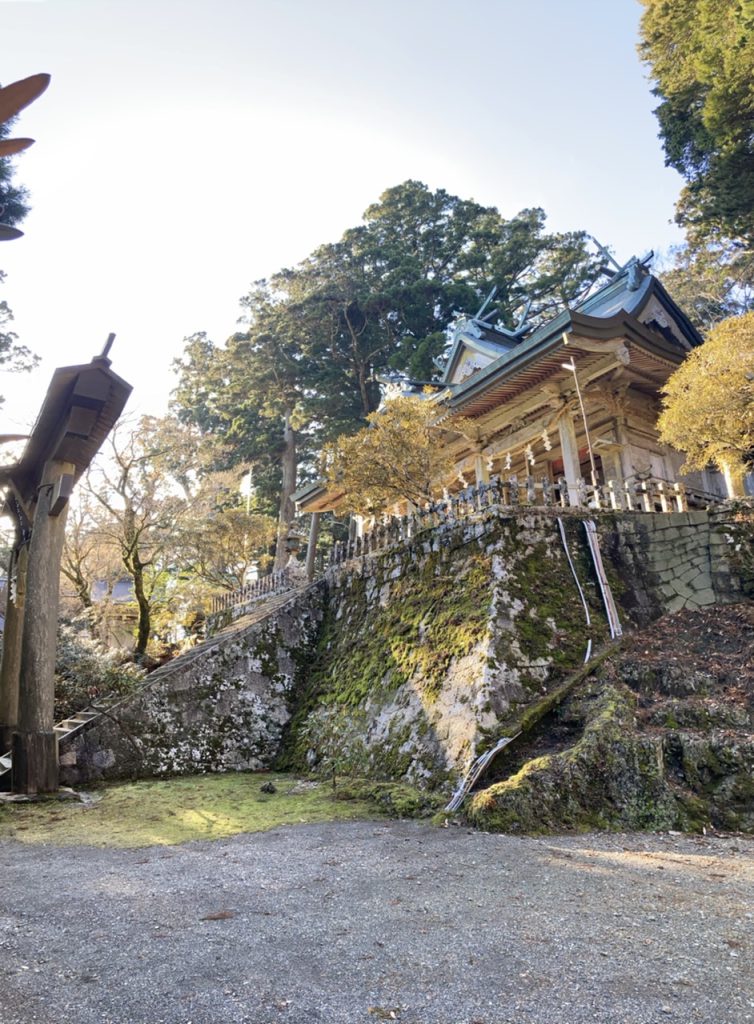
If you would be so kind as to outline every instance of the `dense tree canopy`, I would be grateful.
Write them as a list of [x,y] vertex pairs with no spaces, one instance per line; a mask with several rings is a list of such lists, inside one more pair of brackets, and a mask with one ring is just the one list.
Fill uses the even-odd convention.
[[[28,212],[28,194],[25,188],[13,182],[14,167],[11,158],[0,158],[0,222],[13,226],[20,222]],[[0,139],[9,138],[14,122],[14,118],[0,124]]]
[[640,54],[648,65],[660,103],[656,111],[668,163],[681,173],[687,182],[678,207],[678,220],[689,228],[693,241],[720,236],[751,246],[754,241],[754,0],[642,0],[645,10],[642,18]]
[[673,297],[703,333],[728,317],[737,316],[754,309],[754,253],[731,243],[710,241],[704,245],[683,245],[673,252],[673,266],[661,274],[661,278]]
[[[22,371],[32,369],[38,360],[27,347],[18,344],[17,334],[9,327],[14,317],[5,299],[0,299],[0,369],[6,371]],[[9,158],[0,158],[0,221],[12,226],[21,221],[28,211],[28,194],[24,188],[13,183],[13,164]],[[0,139],[6,138],[10,133],[13,122],[0,123]],[[5,282],[5,273],[0,268],[0,286]]]
[[530,208],[507,220],[497,210],[409,180],[386,191],[366,212],[361,224],[346,231],[338,242],[322,245],[299,264],[256,283],[243,302],[246,329],[220,347],[201,334],[188,338],[183,358],[178,361],[175,409],[182,420],[197,425],[207,439],[221,439],[224,450],[217,468],[239,463],[253,465],[260,498],[269,511],[279,497],[281,540],[293,513],[289,498],[297,464],[315,470],[314,454],[335,437],[358,430],[380,402],[377,373],[400,371],[425,381],[438,373],[434,362],[447,348],[446,328],[456,312],[474,313],[493,285],[498,286],[497,319],[510,327],[526,300],[531,299],[530,317],[541,319],[592,279],[599,265],[584,232],[547,233],[544,211]]
[[661,440],[686,453],[686,469],[702,469],[713,463],[722,470],[736,470],[754,464],[754,311],[741,316],[725,320],[714,328],[703,345],[693,350],[669,379],[665,388],[664,409],[658,422]]

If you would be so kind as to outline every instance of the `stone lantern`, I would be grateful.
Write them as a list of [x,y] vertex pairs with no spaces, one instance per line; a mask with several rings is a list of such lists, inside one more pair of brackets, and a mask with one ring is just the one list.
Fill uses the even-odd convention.
[[301,535],[292,527],[286,536],[285,549],[288,559],[285,568],[288,573],[297,576],[301,576],[305,575],[305,566],[301,563],[297,557],[303,546],[303,541]]

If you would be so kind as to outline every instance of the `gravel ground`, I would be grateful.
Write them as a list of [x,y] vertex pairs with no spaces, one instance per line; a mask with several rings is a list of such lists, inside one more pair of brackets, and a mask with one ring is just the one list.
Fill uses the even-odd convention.
[[414,823],[363,822],[292,827],[215,842],[134,850],[32,846],[0,841],[0,1020],[3,1024],[72,1021],[82,1024],[208,1024],[239,1021],[248,1024],[352,1024],[394,1020],[409,1024],[549,1024],[754,1021],[754,844],[750,839],[661,835],[593,835],[533,839],[430,828]]

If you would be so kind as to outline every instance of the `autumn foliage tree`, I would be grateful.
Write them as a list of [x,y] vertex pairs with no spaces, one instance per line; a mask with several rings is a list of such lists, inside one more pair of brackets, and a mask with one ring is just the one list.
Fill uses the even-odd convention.
[[386,402],[384,408],[367,416],[368,426],[353,435],[341,437],[324,448],[323,463],[329,486],[343,491],[342,509],[365,515],[381,512],[392,505],[405,500],[419,506],[431,501],[437,490],[438,482],[450,472],[452,464],[443,441],[443,429],[438,422],[440,414],[437,405],[427,399],[410,396],[401,396]]
[[658,422],[661,440],[686,454],[685,469],[698,470],[713,464],[726,474],[735,475],[754,464],[754,311],[741,316],[728,319],[714,327],[703,345],[693,350],[669,379],[664,389],[663,410]]

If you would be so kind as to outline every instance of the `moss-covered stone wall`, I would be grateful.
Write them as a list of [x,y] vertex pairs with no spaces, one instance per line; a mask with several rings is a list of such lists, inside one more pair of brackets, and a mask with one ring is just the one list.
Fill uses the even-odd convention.
[[499,733],[516,732],[528,707],[546,696],[569,671],[582,664],[589,639],[597,646],[608,632],[589,564],[580,520],[568,518],[569,545],[591,610],[589,625],[565,554],[555,516],[534,513],[499,516],[421,534],[404,547],[359,562],[333,575],[322,634],[280,763],[291,767],[405,778],[418,784],[439,785],[460,773]]
[[[502,736],[526,732],[565,699],[564,683],[582,666],[588,644],[596,651],[608,640],[607,620],[585,539],[584,512],[569,510],[560,515],[573,564],[584,594],[589,621],[565,551],[555,511],[489,510],[480,518],[427,531],[400,547],[332,569],[327,581],[298,595],[250,628],[241,627],[152,674],[138,695],[61,747],[63,780],[72,784],[100,778],[279,767],[410,781],[428,788],[449,788],[477,755]],[[643,626],[667,612],[739,600],[754,579],[752,508],[738,505],[718,511],[665,514],[601,513],[596,516],[605,569],[625,630]],[[609,713],[620,726],[620,700]]]
[[268,768],[280,750],[282,732],[290,717],[292,695],[300,689],[308,658],[315,647],[324,611],[325,586],[312,587],[260,622],[211,641],[152,673],[138,693],[115,707],[82,732],[61,743],[61,782],[72,786],[96,780],[235,770],[257,770]]

